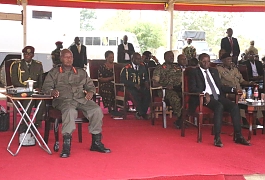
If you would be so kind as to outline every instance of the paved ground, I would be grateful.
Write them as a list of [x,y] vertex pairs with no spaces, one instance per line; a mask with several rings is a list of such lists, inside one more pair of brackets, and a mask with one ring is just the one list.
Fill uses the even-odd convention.
[[244,176],[246,180],[265,180],[265,175],[263,174],[264,175],[258,174],[254,175],[246,175]]

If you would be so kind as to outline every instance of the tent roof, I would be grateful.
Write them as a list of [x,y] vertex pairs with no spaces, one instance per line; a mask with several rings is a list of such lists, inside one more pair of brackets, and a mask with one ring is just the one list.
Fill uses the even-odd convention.
[[[95,1],[91,0],[33,0],[28,0],[28,5],[45,6],[70,7],[82,8],[103,9],[115,9],[138,10],[165,10],[165,4],[169,1],[174,1],[174,10],[185,11],[208,11],[231,12],[265,12],[265,0],[226,0],[228,1],[222,0],[163,0],[122,0],[124,1],[116,0]],[[17,0],[1,0],[1,3],[6,4],[17,4]]]

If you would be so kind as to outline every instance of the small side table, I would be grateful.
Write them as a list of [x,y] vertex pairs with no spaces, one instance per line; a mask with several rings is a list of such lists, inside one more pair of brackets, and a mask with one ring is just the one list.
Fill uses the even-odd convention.
[[[38,130],[34,124],[34,119],[39,110],[41,104],[43,100],[52,99],[52,97],[51,96],[43,95],[38,95],[40,94],[33,95],[30,97],[16,97],[9,94],[3,93],[7,98],[9,98],[13,105],[17,110],[17,112],[21,115],[21,119],[20,119],[18,124],[7,147],[7,151],[10,152],[11,155],[16,156],[20,150],[21,147],[25,139],[25,138],[29,131],[31,132],[31,133],[34,137],[40,147],[49,154],[52,154],[51,151],[40,134]],[[10,147],[17,132],[19,127],[23,120],[26,125],[27,125],[27,129],[24,136],[17,149],[15,153],[12,151],[11,151]],[[27,114],[27,111],[33,101],[34,100],[39,100],[39,102],[34,113],[32,118],[30,118],[30,116],[31,115]],[[30,100],[26,107],[24,108],[21,103],[22,100]],[[37,136],[39,137],[40,141],[38,140]],[[30,120],[29,121],[28,123],[26,119]],[[35,133],[33,131],[34,129]],[[43,145],[41,143],[42,141]],[[21,111],[22,109],[22,113]],[[33,126],[33,130],[32,128]]]

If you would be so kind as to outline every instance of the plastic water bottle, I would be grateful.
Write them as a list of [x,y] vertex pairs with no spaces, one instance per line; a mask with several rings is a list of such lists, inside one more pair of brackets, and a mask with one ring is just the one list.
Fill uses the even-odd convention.
[[252,90],[250,86],[247,91],[247,99],[252,99]]
[[258,97],[259,95],[258,91],[258,87],[255,87],[254,90],[254,94],[253,92],[254,98],[255,99],[253,100],[258,101]]

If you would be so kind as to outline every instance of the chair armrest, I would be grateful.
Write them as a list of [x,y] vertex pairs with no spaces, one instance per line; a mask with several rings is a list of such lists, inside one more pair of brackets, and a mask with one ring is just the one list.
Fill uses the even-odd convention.
[[123,86],[124,86],[124,83],[114,83],[114,85]]
[[204,94],[202,93],[193,93],[187,92],[183,92],[184,95],[189,95],[196,96],[194,95],[199,96],[204,96]]
[[98,79],[91,79],[92,81],[97,82],[98,82]]
[[154,90],[162,90],[164,88],[161,86],[157,86],[159,87],[152,87],[149,89]]

